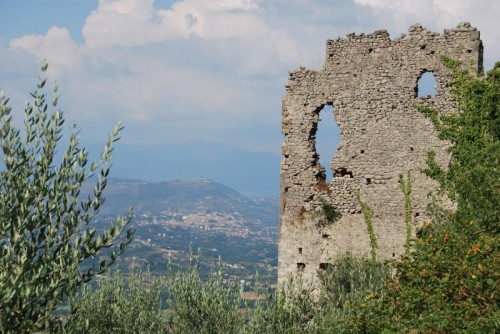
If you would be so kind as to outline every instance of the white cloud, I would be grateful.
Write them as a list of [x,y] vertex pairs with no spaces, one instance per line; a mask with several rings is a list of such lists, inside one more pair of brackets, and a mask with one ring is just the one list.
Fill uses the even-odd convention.
[[[218,1],[192,0],[177,1],[168,9],[155,8],[152,0],[100,0],[98,8],[89,15],[83,28],[86,50],[90,53],[99,53],[103,50],[118,46],[123,47],[133,47],[182,39],[186,40],[196,36],[204,40],[212,40],[216,48],[222,44],[219,40],[229,40],[235,45],[224,50],[217,49],[221,57],[225,58],[235,56],[242,65],[237,73],[251,75],[263,72],[266,64],[278,62],[287,63],[298,51],[292,36],[278,29],[271,29],[265,21],[265,15],[254,1],[248,0],[222,0]],[[255,61],[261,61],[260,70]]]
[[86,42],[85,44],[87,48],[102,48],[111,47],[115,45],[122,46],[131,46],[160,41],[173,33],[169,30],[167,26],[162,25],[160,18],[153,7],[153,0],[100,0],[98,8],[91,13],[87,18],[82,31]]
[[82,29],[84,43],[80,46],[73,41],[67,29],[54,27],[42,35],[29,35],[10,41],[11,50],[25,50],[39,58],[49,60],[50,78],[59,80],[62,90],[62,100],[69,119],[75,119],[83,128],[100,133],[109,129],[115,121],[122,120],[129,130],[127,137],[137,141],[214,139],[250,145],[279,148],[280,104],[288,71],[300,65],[318,69],[323,65],[326,39],[345,35],[352,31],[369,33],[387,27],[393,38],[406,31],[411,24],[418,22],[436,31],[456,26],[460,21],[469,20],[481,29],[486,48],[486,60],[500,55],[500,30],[490,28],[500,15],[500,3],[492,1],[452,0],[424,0],[418,1],[390,0],[216,0],[177,0],[168,8],[159,8],[159,1],[149,0],[99,0],[98,7],[89,14]]
[[175,2],[169,10],[154,8],[154,0],[100,0],[98,8],[89,15],[83,28],[83,34],[86,40],[86,46],[90,48],[103,48],[115,45],[124,46],[134,46],[163,41],[176,38],[188,38],[192,33],[204,38],[228,38],[237,36],[242,38],[267,33],[266,28],[262,21],[254,14],[257,7],[251,0],[223,0],[219,1],[189,0]]
[[10,46],[13,48],[21,48],[26,50],[40,58],[48,61],[52,64],[51,68],[52,74],[59,75],[64,71],[72,71],[80,69],[83,64],[81,56],[81,50],[79,46],[75,44],[70,35],[68,30],[64,28],[54,27],[49,29],[45,35],[29,35],[18,38],[11,41]]
[[354,0],[356,3],[374,8],[377,12],[381,21],[383,20],[393,27],[400,29],[405,29],[410,25],[417,22],[421,23],[431,28],[441,27],[439,26],[450,27],[454,26],[461,21],[465,20],[468,9],[476,1],[470,0],[423,0],[419,1],[399,0]]
[[497,59],[500,52],[500,46],[497,41],[500,40],[500,30],[493,28],[500,15],[500,2],[488,0],[422,0],[418,1],[410,0],[354,0],[357,4],[369,7],[373,9],[380,25],[393,31],[400,31],[405,32],[408,27],[413,24],[418,22],[430,29],[440,32],[442,29],[455,27],[458,23],[466,21],[470,23],[481,31],[481,35],[483,42],[486,46],[485,53],[486,68],[493,66],[493,61]]

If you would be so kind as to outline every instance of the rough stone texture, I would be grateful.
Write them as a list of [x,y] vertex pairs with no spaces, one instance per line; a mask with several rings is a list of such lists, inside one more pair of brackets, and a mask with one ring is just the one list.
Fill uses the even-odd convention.
[[[400,175],[410,170],[413,184],[412,199],[415,229],[425,221],[425,211],[428,201],[427,194],[437,185],[419,171],[425,166],[426,152],[432,149],[436,150],[439,163],[446,167],[449,157],[446,152],[447,143],[439,140],[431,122],[415,109],[416,104],[432,106],[444,113],[455,112],[455,107],[446,84],[449,71],[440,60],[440,55],[448,55],[474,71],[482,70],[482,44],[478,30],[467,23],[463,23],[441,34],[427,30],[418,24],[411,26],[408,34],[391,41],[386,30],[379,30],[370,35],[350,34],[343,38],[327,41],[325,65],[321,71],[313,71],[302,68],[290,72],[282,107],[283,157],[281,164],[281,209],[279,239],[279,262],[278,279],[281,283],[288,275],[300,272],[312,277],[336,255],[348,252],[357,256],[368,255],[370,250],[365,221],[355,196],[357,192],[374,213],[373,223],[379,245],[378,258],[400,257],[404,250],[405,230],[404,217],[404,199],[398,180]],[[333,105],[335,119],[340,128],[340,144],[330,166],[335,173],[331,183],[325,183],[325,169],[319,163],[315,145],[315,138],[320,112],[325,105]],[[313,214],[319,207],[318,196],[328,200],[343,212],[341,220],[326,226],[318,226],[318,216]],[[432,97],[417,97],[417,82],[424,72],[432,72],[436,79],[436,95]]]

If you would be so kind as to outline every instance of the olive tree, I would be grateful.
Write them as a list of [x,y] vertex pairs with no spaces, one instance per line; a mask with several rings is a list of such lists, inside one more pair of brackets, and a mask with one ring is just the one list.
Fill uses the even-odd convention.
[[[48,67],[44,64],[36,90],[30,94],[33,101],[26,103],[24,126],[22,131],[14,126],[9,100],[0,92],[0,147],[4,166],[0,167],[0,333],[22,333],[54,328],[60,322],[53,312],[65,301],[75,295],[79,286],[90,281],[98,274],[105,272],[132,239],[133,230],[127,229],[132,213],[116,219],[109,228],[97,233],[94,226],[94,219],[104,201],[103,192],[106,186],[114,142],[118,140],[122,127],[118,124],[109,137],[98,162],[88,163],[88,150],[79,146],[79,132],[74,124],[71,129],[68,145],[58,154],[59,143],[63,136],[64,116],[58,105],[57,84],[49,95],[46,91],[46,79],[42,76]],[[93,195],[80,194],[83,182],[97,175]],[[110,248],[103,256],[102,250]]]

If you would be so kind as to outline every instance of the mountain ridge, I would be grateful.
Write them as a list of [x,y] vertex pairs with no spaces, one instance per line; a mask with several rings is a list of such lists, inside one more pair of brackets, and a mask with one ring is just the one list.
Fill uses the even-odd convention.
[[[188,180],[175,180],[159,182],[152,182],[139,180],[118,178],[109,178],[104,194],[105,203],[100,210],[103,215],[125,214],[131,206],[136,213],[145,213],[156,215],[166,212],[189,214],[204,212],[216,212],[238,214],[250,221],[259,221],[267,225],[277,225],[278,215],[278,196],[262,197],[249,197],[224,184],[203,178],[199,178]],[[93,192],[95,179],[91,179],[82,185],[82,195],[87,196]]]
[[[209,179],[219,183],[227,185],[246,195],[255,195],[270,196],[279,194],[279,173],[280,159],[279,155],[269,152],[253,152],[222,143],[215,143],[194,141],[177,144],[135,145],[118,142],[113,153],[111,175],[116,178],[157,182],[171,180],[183,180],[201,178]],[[91,160],[95,160],[102,149],[103,145],[94,143],[82,143],[89,150]]]

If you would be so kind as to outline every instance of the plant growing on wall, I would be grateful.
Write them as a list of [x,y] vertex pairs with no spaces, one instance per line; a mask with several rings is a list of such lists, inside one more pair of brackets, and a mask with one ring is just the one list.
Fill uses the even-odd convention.
[[322,226],[329,225],[334,223],[340,219],[342,215],[341,211],[332,204],[322,197],[318,195],[317,199],[319,203],[319,210],[315,212],[313,216],[318,219],[318,226]]
[[376,261],[376,251],[378,247],[377,239],[373,227],[373,223],[372,221],[373,213],[366,203],[362,201],[358,192],[356,195],[357,200],[361,207],[361,211],[363,215],[367,228],[367,233],[369,237],[370,243],[370,257],[372,262],[375,263]]
[[435,110],[425,107],[419,109],[434,122],[439,138],[450,141],[451,158],[447,170],[436,163],[434,151],[428,154],[428,165],[424,172],[439,183],[441,189],[458,204],[454,211],[439,210],[437,215],[432,214],[432,222],[426,222],[418,233],[412,250],[396,264],[395,277],[387,283],[384,294],[370,310],[366,321],[372,329],[364,332],[375,332],[384,327],[388,332],[451,333],[497,333],[500,326],[499,318],[500,282],[498,267],[500,255],[499,213],[500,193],[500,90],[500,62],[484,77],[475,75],[460,67],[458,62],[445,58],[444,62],[452,71],[451,79],[452,95],[458,106],[458,114],[444,115]]
[[404,195],[405,203],[404,208],[405,206],[405,224],[406,230],[405,249],[405,253],[407,256],[410,250],[410,246],[412,230],[412,211],[411,196],[410,198],[411,192],[411,175],[408,170],[406,182],[402,173],[399,178],[400,187]]
[[424,171],[428,176],[439,182],[440,186],[457,205],[457,214],[466,220],[475,220],[486,229],[498,233],[500,229],[500,208],[499,201],[500,193],[498,183],[500,179],[500,119],[499,115],[500,87],[500,62],[496,63],[485,79],[478,78],[472,75],[467,71],[459,68],[460,63],[447,57],[442,57],[444,64],[452,69],[451,84],[451,91],[460,112],[455,114],[447,115],[440,114],[437,110],[425,106],[418,109],[432,121],[438,133],[438,138],[452,142],[449,151],[452,157],[446,171],[435,161],[435,151],[429,151],[427,160],[428,166]]

